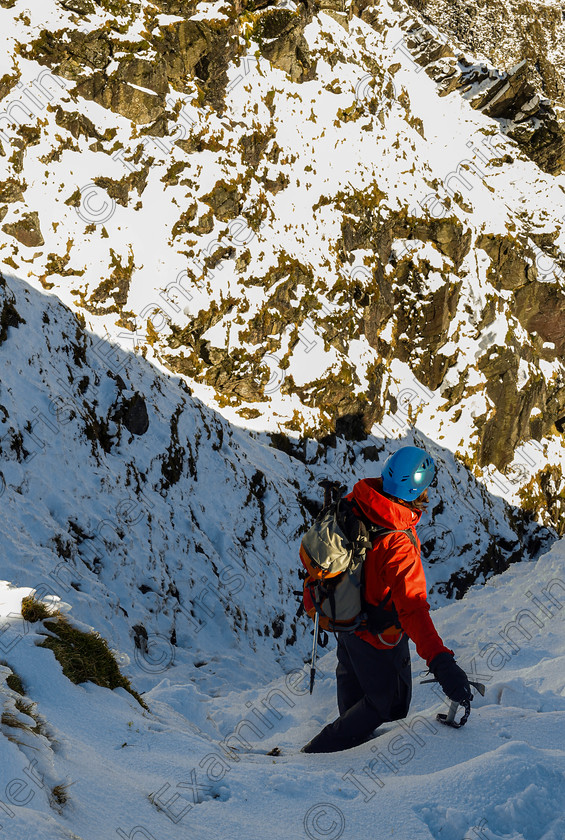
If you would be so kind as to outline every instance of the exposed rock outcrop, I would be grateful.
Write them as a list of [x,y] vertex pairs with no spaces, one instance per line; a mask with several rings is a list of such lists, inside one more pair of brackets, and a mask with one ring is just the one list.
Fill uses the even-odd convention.
[[41,231],[39,217],[37,212],[34,211],[29,213],[24,213],[21,218],[14,222],[5,224],[1,227],[3,231],[14,238],[27,247],[40,247],[45,243]]

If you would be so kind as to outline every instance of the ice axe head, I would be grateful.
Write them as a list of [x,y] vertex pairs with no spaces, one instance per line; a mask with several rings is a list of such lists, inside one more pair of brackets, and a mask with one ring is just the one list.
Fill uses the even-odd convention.
[[324,508],[334,500],[341,497],[347,488],[347,485],[341,485],[339,481],[335,480],[331,480],[326,478],[318,482],[318,485],[322,487],[324,491]]
[[[451,701],[449,710],[447,714],[438,713],[435,718],[442,724],[455,728],[459,728],[465,725],[470,714],[470,700],[462,704],[465,710],[461,719],[457,722],[455,718],[458,708],[460,704],[456,701]],[[484,684],[469,680],[469,684],[473,686],[483,697],[485,693],[485,688]],[[436,679],[422,680],[420,684],[433,683],[438,682]]]

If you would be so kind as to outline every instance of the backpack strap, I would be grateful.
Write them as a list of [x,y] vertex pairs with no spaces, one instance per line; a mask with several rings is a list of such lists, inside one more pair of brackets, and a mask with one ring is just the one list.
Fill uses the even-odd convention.
[[[368,603],[364,597],[364,566],[363,564],[362,575],[362,596],[363,608],[367,616],[367,629],[371,632],[378,634],[392,625],[402,629],[400,623],[398,614],[392,602],[392,609],[384,610],[385,606],[391,601],[392,593],[390,589],[383,599],[376,605]],[[369,531],[369,537],[372,543],[376,539],[387,534],[400,532],[406,534],[415,548],[417,548],[417,543],[410,527],[403,529],[388,529],[384,527],[376,526],[373,524]]]
[[408,537],[415,549],[417,547],[417,542],[410,526],[405,529],[396,529],[378,525],[368,518],[355,502],[355,500],[352,500],[352,506],[354,514],[364,525],[369,539],[372,543],[378,537],[391,533],[405,533]]
[[394,533],[404,533],[410,540],[414,548],[417,548],[417,542],[411,528],[409,527],[405,529],[389,529],[382,527],[373,525],[373,529],[369,529],[369,538],[372,540],[384,535]]

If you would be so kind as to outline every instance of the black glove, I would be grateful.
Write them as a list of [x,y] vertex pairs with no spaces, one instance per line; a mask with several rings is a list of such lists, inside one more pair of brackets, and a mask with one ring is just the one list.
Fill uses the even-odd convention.
[[473,698],[471,688],[467,677],[465,673],[457,664],[452,654],[445,651],[438,654],[430,663],[429,668],[449,699],[463,705],[470,702]]

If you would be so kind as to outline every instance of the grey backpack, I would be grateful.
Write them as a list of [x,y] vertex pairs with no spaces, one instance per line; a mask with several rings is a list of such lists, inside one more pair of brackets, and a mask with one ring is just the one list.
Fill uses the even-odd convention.
[[335,632],[353,632],[358,629],[367,629],[374,633],[381,633],[390,626],[400,626],[395,608],[384,609],[391,598],[390,591],[378,605],[367,604],[363,596],[363,569],[367,551],[378,537],[397,532],[406,533],[412,543],[416,545],[411,529],[390,529],[378,526],[362,514],[352,501],[342,498],[332,502],[323,509],[311,527],[302,538],[299,552],[302,563],[308,573],[303,586],[303,604],[306,612],[314,621],[318,613],[320,629]]

